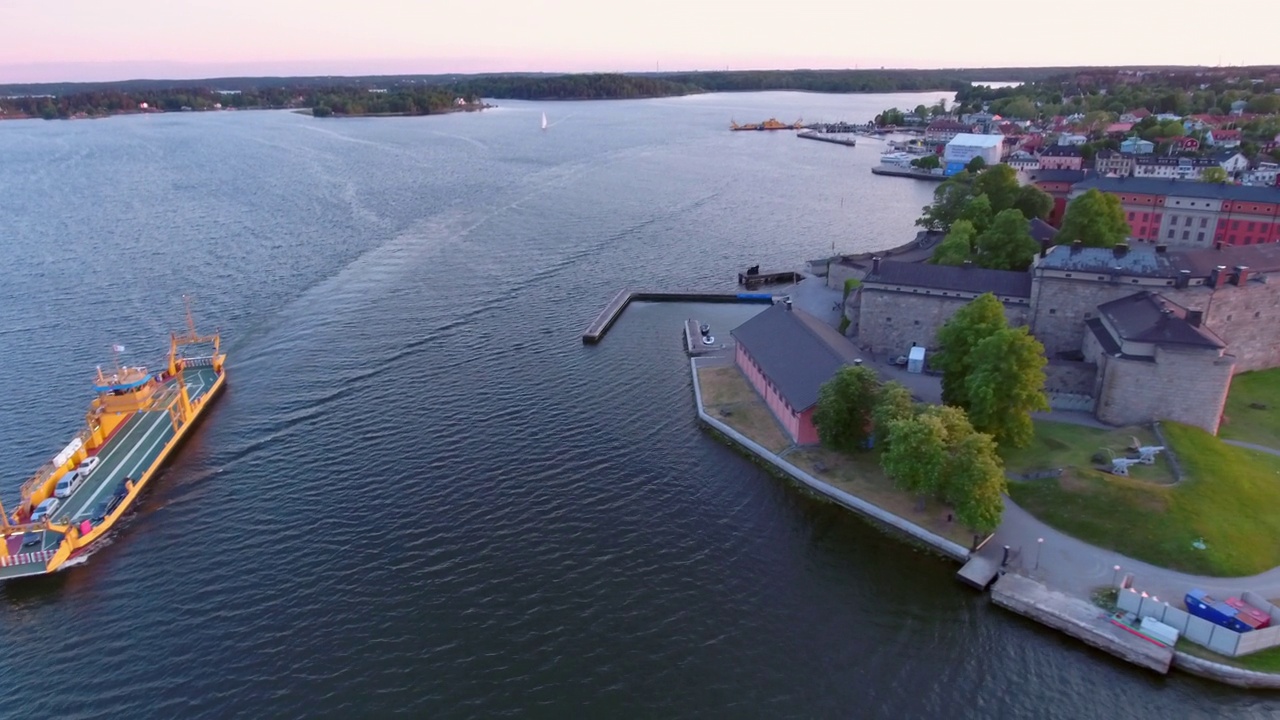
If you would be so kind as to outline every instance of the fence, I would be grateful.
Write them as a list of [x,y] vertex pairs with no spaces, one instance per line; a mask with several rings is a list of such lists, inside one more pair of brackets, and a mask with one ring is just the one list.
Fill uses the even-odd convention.
[[1131,589],[1119,591],[1118,607],[1141,617],[1151,617],[1178,630],[1182,636],[1221,655],[1235,657],[1249,654],[1280,645],[1280,609],[1262,597],[1249,590],[1241,594],[1240,598],[1250,605],[1269,614],[1273,625],[1262,629],[1241,633],[1200,618],[1155,597]]

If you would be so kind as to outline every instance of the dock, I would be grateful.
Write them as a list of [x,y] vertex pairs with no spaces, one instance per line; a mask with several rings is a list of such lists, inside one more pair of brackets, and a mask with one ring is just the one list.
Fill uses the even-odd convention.
[[809,139],[852,147],[856,146],[856,138],[830,137],[814,131],[797,132],[797,137],[805,139]]
[[901,177],[941,182],[947,179],[945,175],[898,168],[884,167],[871,167],[871,173],[878,175]]
[[999,570],[999,565],[995,558],[974,553],[957,574],[958,578],[966,584],[979,590],[986,590],[996,578]]
[[715,338],[716,342],[710,345],[703,343],[700,329],[702,322],[694,318],[689,318],[684,325],[684,335],[686,354],[691,357],[697,357],[715,354],[722,354],[735,345],[731,337],[726,330],[717,336],[713,327],[711,331],[711,337]]
[[738,273],[738,284],[748,289],[756,288],[763,285],[784,284],[794,284],[800,282],[804,277],[802,273],[791,271],[764,273],[759,273],[758,266],[754,266],[743,273]]
[[1009,573],[1000,577],[992,588],[991,595],[992,601],[999,606],[1053,628],[1126,661],[1167,675],[1173,660],[1173,648],[1163,645],[1130,632],[1110,622],[1106,611],[1083,599],[1069,596],[1049,589],[1043,584],[1017,574]]
[[[582,334],[582,343],[587,344],[594,344],[599,342],[631,302],[704,302],[727,303],[773,303],[774,295],[767,293],[687,291],[640,291],[624,289],[618,292],[589,325]],[[799,273],[790,273],[799,280]]]

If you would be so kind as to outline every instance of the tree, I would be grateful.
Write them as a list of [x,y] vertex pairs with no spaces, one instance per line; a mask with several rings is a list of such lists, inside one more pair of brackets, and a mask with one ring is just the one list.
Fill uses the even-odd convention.
[[1000,329],[976,343],[966,359],[969,371],[964,381],[967,404],[963,406],[975,428],[991,434],[998,443],[1015,447],[1025,447],[1032,441],[1034,432],[1030,412],[1050,410],[1044,391],[1046,361],[1043,345],[1029,334],[1026,327]]
[[952,445],[947,472],[949,501],[955,509],[957,519],[964,525],[981,534],[991,533],[999,526],[1004,509],[1003,496],[1007,489],[1003,465],[998,455],[996,445],[991,436],[980,432],[972,432]]
[[928,118],[928,109],[925,105],[921,104],[917,105],[913,112],[915,115],[921,118]]
[[940,184],[934,191],[934,203],[923,208],[923,215],[914,223],[931,231],[948,231],[960,214],[965,205],[973,195],[972,181],[973,177],[967,172],[959,172]]
[[1204,169],[1201,174],[1200,181],[1207,183],[1225,183],[1228,179],[1228,175],[1225,169],[1219,166],[1212,166]]
[[952,226],[950,231],[939,245],[935,247],[930,260],[934,264],[958,266],[963,264],[967,260],[972,259],[973,245],[977,237],[977,233],[972,223],[968,220],[957,220]]
[[967,380],[972,368],[970,355],[974,347],[982,341],[1007,327],[1007,322],[1002,304],[992,293],[986,293],[971,301],[955,312],[937,333],[937,344],[940,348],[934,355],[934,366],[942,371],[942,395],[944,403],[967,409],[969,404]]
[[859,366],[846,366],[837,372],[835,376],[821,387],[817,406],[812,417],[822,445],[836,450],[849,452],[866,449],[868,436],[878,391],[878,382],[875,373],[870,368]]
[[905,386],[893,381],[881,385],[872,414],[874,432],[877,439],[877,444],[883,452],[888,445],[889,428],[897,421],[911,418],[914,412],[914,402],[910,392]]
[[970,223],[977,234],[982,234],[989,228],[994,218],[994,212],[990,198],[982,193],[967,200],[956,221],[966,221]]
[[881,454],[881,463],[887,475],[904,491],[923,497],[937,494],[941,487],[946,460],[946,435],[944,426],[938,417],[922,413],[909,418],[898,420],[890,424],[887,449]]
[[999,164],[986,169],[976,177],[973,184],[975,193],[984,195],[988,198],[993,215],[1014,206],[1018,198],[1020,189],[1016,171],[1011,166],[1004,164]]
[[1280,95],[1272,94],[1261,94],[1253,96],[1249,101],[1246,108],[1248,112],[1260,114],[1272,114],[1280,112]]
[[979,264],[983,267],[994,269],[1022,271],[1029,267],[1039,248],[1038,244],[1030,234],[1027,220],[1020,211],[1010,208],[999,213],[993,221],[990,228],[979,236],[976,243]]
[[1003,114],[1007,116],[1020,119],[1033,120],[1038,116],[1038,111],[1035,105],[1031,100],[1024,97],[1019,97],[1011,100],[1004,108]]
[[986,161],[980,156],[975,156],[966,164],[965,169],[972,173],[977,173],[983,170],[986,166]]
[[1038,218],[1042,219],[1047,218],[1053,207],[1054,201],[1050,195],[1034,185],[1026,185],[1019,188],[1018,195],[1014,202],[1012,207],[1020,211],[1027,220]]
[[932,170],[941,167],[941,162],[937,155],[932,153],[910,161],[912,166],[927,170]]
[[1081,240],[1086,247],[1112,247],[1128,238],[1131,232],[1118,196],[1100,192],[1095,188],[1087,191],[1069,203],[1060,230],[1055,239],[1058,244],[1069,244],[1075,240]]

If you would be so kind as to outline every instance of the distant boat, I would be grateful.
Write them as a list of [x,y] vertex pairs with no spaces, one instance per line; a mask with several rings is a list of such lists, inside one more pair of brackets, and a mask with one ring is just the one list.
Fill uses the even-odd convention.
[[548,126],[547,118],[545,112],[543,112],[541,118],[541,129],[546,130]]

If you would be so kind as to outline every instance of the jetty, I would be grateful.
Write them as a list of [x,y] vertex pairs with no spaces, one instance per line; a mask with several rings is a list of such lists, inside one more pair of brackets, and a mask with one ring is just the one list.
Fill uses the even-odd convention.
[[1106,611],[1085,600],[1051,590],[1037,581],[1012,573],[1001,575],[991,590],[991,598],[994,604],[1060,631],[1119,658],[1166,675],[1173,661],[1174,652],[1172,648],[1127,630],[1108,619]]
[[782,284],[794,284],[800,282],[804,277],[802,273],[791,271],[764,273],[759,272],[759,265],[750,267],[744,272],[738,274],[738,284],[748,289],[756,288],[763,285]]
[[856,146],[856,138],[834,137],[824,135],[816,131],[811,130],[797,133],[796,137],[820,141],[852,147]]
[[582,333],[582,343],[587,344],[594,344],[599,342],[630,303],[635,302],[703,302],[726,303],[774,303],[774,296],[769,293],[686,291],[642,291],[625,289],[618,292]]
[[945,175],[900,168],[879,166],[870,168],[872,173],[878,175],[901,177],[941,182],[947,179]]

